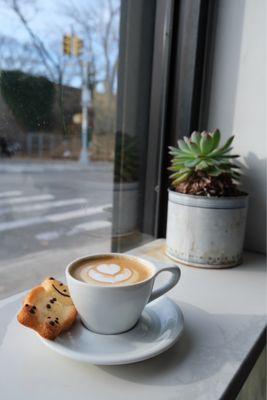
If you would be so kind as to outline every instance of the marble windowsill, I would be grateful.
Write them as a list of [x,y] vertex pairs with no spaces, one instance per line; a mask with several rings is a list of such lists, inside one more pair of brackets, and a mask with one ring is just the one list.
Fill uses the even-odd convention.
[[[61,398],[65,400],[89,398],[99,400],[113,399],[120,400],[129,400],[153,398],[153,400],[205,400],[234,399],[264,346],[265,341],[266,313],[265,295],[266,287],[265,256],[246,252],[243,265],[233,269],[215,270],[203,270],[181,266],[182,274],[180,282],[168,295],[179,304],[184,314],[185,322],[185,330],[180,340],[167,352],[153,359],[144,362],[126,366],[101,367],[74,362],[55,354],[46,348],[32,332],[19,326],[16,321],[16,313],[20,306],[22,293],[0,301],[0,377],[1,399],[22,399],[34,398],[51,400]],[[131,253],[151,258],[164,263],[173,264],[164,254],[165,240],[158,240],[131,251]]]

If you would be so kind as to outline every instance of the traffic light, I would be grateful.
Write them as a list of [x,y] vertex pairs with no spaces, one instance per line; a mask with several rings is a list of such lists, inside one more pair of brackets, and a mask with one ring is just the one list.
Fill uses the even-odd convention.
[[74,37],[73,35],[73,51],[74,55],[78,57],[82,54],[83,46],[83,42],[79,37],[75,35]]
[[72,39],[70,35],[64,35],[63,40],[63,53],[66,55],[70,56],[71,54],[71,43]]

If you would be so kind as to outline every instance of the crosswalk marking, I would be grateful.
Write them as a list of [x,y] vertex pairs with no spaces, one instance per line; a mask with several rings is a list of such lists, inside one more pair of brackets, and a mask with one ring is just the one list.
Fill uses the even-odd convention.
[[54,240],[64,235],[64,232],[60,231],[49,231],[40,233],[36,235],[35,234],[35,238],[39,240],[40,241],[49,241]]
[[0,192],[0,198],[9,197],[15,196],[19,196],[23,193],[20,191],[8,191],[4,192]]
[[68,232],[64,231],[63,229],[59,230],[43,232],[36,235],[35,236],[36,239],[40,241],[51,241],[59,238],[63,236],[71,236],[84,232],[86,232],[99,229],[111,227],[111,223],[109,221],[101,220],[97,220],[95,221],[88,222],[80,224],[79,224],[75,226]]
[[97,214],[103,212],[106,207],[110,206],[110,204],[106,205],[104,205],[96,207],[85,208],[81,209],[52,215],[46,217],[49,222],[56,222],[68,220],[70,219],[93,215],[93,214]]
[[45,216],[44,218],[40,217],[33,217],[35,218],[30,218],[12,221],[4,222],[0,223],[0,232],[7,231],[14,229],[20,228],[33,225],[41,224],[42,222],[46,222],[45,220]]
[[1,199],[0,200],[0,205],[10,205],[23,203],[39,201],[50,200],[54,199],[54,196],[50,194],[43,194],[45,195],[41,195],[18,197],[7,199],[9,198]]
[[93,221],[80,224],[76,225],[67,235],[67,236],[71,236],[85,231],[89,231],[93,230],[98,229],[109,227],[111,226],[111,222],[103,220],[95,220],[97,221]]
[[6,231],[23,227],[41,224],[43,223],[64,221],[77,218],[84,217],[100,213],[102,213],[106,207],[110,207],[110,204],[106,204],[101,206],[95,207],[82,208],[78,210],[55,214],[51,214],[49,215],[23,219],[12,221],[4,222],[0,223],[0,231]]
[[82,204],[86,204],[87,200],[83,198],[80,198],[76,199],[70,199],[58,201],[45,202],[36,204],[32,204],[23,206],[16,206],[11,208],[7,207],[0,208],[0,215],[1,215],[12,212],[12,213],[19,212],[30,212],[35,211],[44,210],[52,208],[67,206],[72,205]]

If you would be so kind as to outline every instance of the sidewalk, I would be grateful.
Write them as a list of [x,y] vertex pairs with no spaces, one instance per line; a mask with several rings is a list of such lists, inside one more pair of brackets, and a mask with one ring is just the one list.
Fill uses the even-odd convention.
[[96,171],[113,171],[113,163],[109,162],[94,161],[89,163],[88,165],[82,165],[75,161],[49,160],[23,160],[9,159],[5,160],[0,158],[0,173],[41,173],[49,171]]

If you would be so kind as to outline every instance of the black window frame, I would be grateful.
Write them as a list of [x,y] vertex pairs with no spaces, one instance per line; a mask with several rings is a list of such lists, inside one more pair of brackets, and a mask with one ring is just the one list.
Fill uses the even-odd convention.
[[[168,191],[169,181],[167,168],[169,163],[168,146],[175,145],[178,139],[184,136],[188,136],[193,130],[199,129],[204,112],[203,101],[203,92],[207,85],[208,77],[207,73],[209,62],[216,10],[216,0],[125,0],[121,3],[125,10],[134,6],[140,11],[143,7],[146,13],[151,8],[154,20],[149,22],[153,33],[145,45],[150,47],[150,65],[146,72],[146,79],[150,79],[146,101],[146,113],[150,116],[146,122],[147,130],[147,136],[145,146],[145,154],[140,169],[140,201],[138,229],[142,232],[156,238],[165,236],[166,230]],[[122,105],[120,91],[126,96],[125,88],[118,83],[118,110]],[[118,242],[113,240],[112,250],[117,251],[119,247]],[[147,18],[143,18],[143,24],[147,24]],[[122,130],[119,122],[118,130]],[[143,82],[139,81],[141,87]]]

